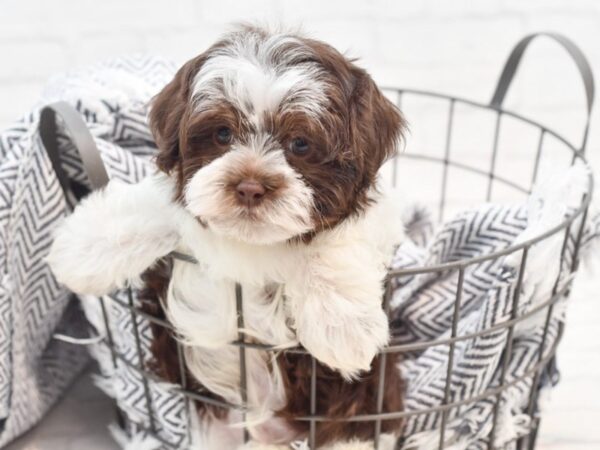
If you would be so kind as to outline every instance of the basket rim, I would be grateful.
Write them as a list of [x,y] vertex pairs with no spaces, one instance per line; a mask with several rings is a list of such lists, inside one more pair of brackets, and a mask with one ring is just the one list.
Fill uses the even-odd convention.
[[[440,339],[431,339],[409,344],[400,343],[391,336],[390,341],[384,348],[380,350],[378,354],[394,354],[422,350],[430,347],[453,344],[483,336],[501,329],[511,327],[533,316],[548,307],[555,304],[565,295],[569,292],[575,275],[571,274],[548,299],[540,303],[530,310],[514,318],[500,322],[474,333],[468,333]],[[306,349],[298,345],[282,347],[256,342],[249,342],[240,339],[229,342],[230,346],[246,348],[275,353],[282,352],[300,354],[309,354]],[[175,331],[173,326],[166,320],[158,318],[143,311],[137,306],[127,304],[115,295],[106,296],[121,307],[143,317],[150,322],[171,331]]]
[[[385,280],[387,284],[391,279],[401,276],[422,274],[455,270],[462,270],[467,266],[508,255],[524,249],[552,236],[557,233],[570,227],[573,222],[586,211],[590,204],[594,189],[594,180],[593,173],[582,149],[578,149],[563,136],[537,121],[505,108],[461,97],[434,91],[430,91],[421,89],[386,86],[381,86],[382,91],[392,91],[399,95],[408,94],[432,97],[442,99],[452,102],[464,103],[477,108],[491,110],[500,115],[506,115],[526,123],[554,137],[566,146],[573,154],[572,166],[577,160],[586,166],[588,179],[587,191],[578,207],[573,211],[559,224],[518,244],[511,245],[504,249],[474,257],[459,260],[451,262],[407,269],[398,269],[388,270]],[[172,257],[179,260],[192,263],[198,262],[193,256],[176,251],[171,253]],[[414,157],[419,155],[411,153],[401,157]],[[445,162],[444,160],[432,158],[426,158],[433,161]],[[520,186],[511,185],[516,189],[523,190]],[[461,167],[466,170],[472,170],[472,167]],[[494,178],[505,182],[499,178]]]
[[[557,233],[570,227],[575,220],[584,213],[590,204],[594,187],[593,178],[590,170],[588,173],[588,189],[589,195],[585,194],[580,205],[559,224],[538,235],[528,239],[518,244],[514,244],[504,249],[496,251],[479,256],[446,263],[410,269],[401,269],[389,270],[385,281],[401,276],[421,274],[454,270],[462,270],[467,266],[508,255],[532,246],[537,243],[552,236]],[[587,162],[583,160],[584,164],[589,168]]]
[[501,115],[509,116],[527,123],[543,131],[556,138],[574,152],[583,154],[582,150],[578,148],[562,135],[536,120],[532,119],[514,111],[506,108],[459,96],[447,94],[437,91],[433,91],[416,88],[409,88],[386,86],[379,88],[383,91],[391,91],[401,95],[406,94],[426,96],[435,98],[444,99],[453,102],[463,103],[478,108],[494,111]]
[[[511,245],[504,249],[474,257],[451,262],[407,269],[399,269],[389,270],[386,277],[386,282],[400,276],[413,275],[454,270],[461,270],[470,265],[501,257],[524,249],[552,236],[562,230],[569,228],[574,221],[586,211],[590,204],[594,189],[594,180],[592,171],[582,149],[578,149],[563,136],[537,121],[505,108],[457,96],[434,91],[420,89],[383,86],[382,91],[392,91],[399,95],[407,94],[437,98],[452,102],[464,103],[477,108],[491,110],[500,115],[506,115],[526,123],[554,137],[566,146],[573,154],[572,166],[577,160],[587,168],[587,191],[578,207],[573,211],[559,224],[518,244]],[[411,153],[407,157],[413,157],[417,154]],[[443,158],[434,159],[444,163]],[[470,166],[462,168],[466,170],[471,170]],[[520,187],[512,186],[514,188],[520,189]],[[433,156],[429,159],[434,160]]]
[[[496,251],[479,256],[446,263],[408,269],[398,269],[388,270],[385,280],[387,282],[394,278],[401,276],[412,275],[463,269],[467,266],[488,260],[498,258],[518,251],[531,246],[559,232],[568,228],[577,218],[583,214],[590,205],[594,186],[593,174],[590,169],[587,174],[588,182],[588,189],[589,195],[585,194],[580,205],[559,224],[538,235],[528,239],[518,244],[514,244],[504,249]],[[198,260],[194,257],[188,254],[177,251],[169,253],[172,258],[188,263],[197,264]],[[581,160],[586,167],[591,168],[582,155],[576,154],[575,157]]]

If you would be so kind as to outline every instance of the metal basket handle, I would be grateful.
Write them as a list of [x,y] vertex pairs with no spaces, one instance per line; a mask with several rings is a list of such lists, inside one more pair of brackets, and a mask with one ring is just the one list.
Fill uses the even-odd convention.
[[595,90],[593,74],[589,63],[581,50],[569,39],[561,34],[549,32],[542,32],[529,35],[525,37],[514,47],[505,64],[489,106],[500,109],[524,53],[531,41],[540,36],[544,36],[553,40],[559,44],[566,50],[573,60],[577,67],[581,76],[584,86],[587,104],[587,115],[583,138],[580,150],[583,154],[587,142],[590,119],[594,101],[594,96]]
[[[75,184],[69,178],[61,164],[61,152],[58,141],[58,125],[56,119],[57,114],[62,119],[65,129],[68,133],[81,159],[84,170],[90,182],[92,189],[99,189],[108,183],[109,178],[94,140],[85,122],[77,110],[65,102],[57,102],[41,108],[38,128],[41,140],[48,155],[57,178],[67,199],[71,198],[68,193],[73,194],[78,201],[90,191],[87,187],[79,186],[75,189]],[[90,326],[90,336],[84,337],[71,336],[60,333],[53,333],[54,339],[76,345],[85,345],[96,344],[105,338],[102,334],[98,334],[97,330],[91,331],[93,327],[83,314],[82,319]],[[109,326],[106,321],[105,326]]]
[[[109,178],[94,140],[86,124],[77,110],[65,102],[57,102],[44,107],[40,113],[39,130],[40,136],[62,188],[65,193],[72,192],[72,183],[69,179],[61,164],[60,151],[58,144],[58,132],[56,118],[57,114],[63,120],[64,126],[68,132],[81,159],[83,167],[93,189],[101,188],[108,183]],[[77,196],[79,200],[81,196]]]

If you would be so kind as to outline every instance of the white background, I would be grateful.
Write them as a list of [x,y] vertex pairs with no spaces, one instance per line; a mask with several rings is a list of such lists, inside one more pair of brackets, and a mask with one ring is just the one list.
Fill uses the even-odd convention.
[[[302,27],[308,34],[327,41],[352,56],[357,56],[379,83],[447,92],[485,102],[489,101],[501,67],[512,46],[525,34],[545,30],[559,31],[574,40],[588,57],[596,73],[600,75],[600,0],[379,0],[362,1],[342,0],[231,1],[226,0],[0,0],[0,130],[31,107],[48,77],[56,73],[115,56],[139,52],[160,54],[181,62],[201,52],[233,22],[242,20]],[[596,283],[588,276],[578,288],[571,310],[566,340],[560,354],[565,377],[543,424],[543,448],[583,449],[600,448],[600,356],[599,333],[600,309]],[[577,142],[581,135],[584,107],[583,89],[578,75],[565,52],[547,41],[539,41],[528,53],[506,103],[508,107],[540,120]],[[593,118],[588,153],[594,166],[600,169],[600,122],[597,115]],[[485,140],[481,127],[475,126],[462,132],[475,147]],[[433,126],[420,131],[422,144],[444,134],[443,128]],[[420,122],[406,111],[411,127],[418,130]],[[513,149],[518,165],[522,154]],[[442,114],[432,109],[431,116]]]
[[[115,56],[137,52],[157,53],[181,62],[202,51],[233,22],[257,20],[261,22],[300,26],[309,33],[359,58],[379,83],[445,91],[485,101],[489,99],[501,65],[513,44],[526,33],[545,30],[559,31],[570,37],[584,50],[596,71],[600,74],[600,2],[596,0],[326,0],[245,0],[241,1],[221,0],[0,0],[0,129],[32,106],[45,81],[51,74]],[[575,136],[578,112],[582,110],[582,91],[574,70],[560,50],[545,42],[540,42],[528,56],[517,84],[511,92],[508,105],[533,116],[544,118],[551,125],[553,119],[567,121],[561,124]],[[594,126],[590,150],[598,150],[600,126]]]

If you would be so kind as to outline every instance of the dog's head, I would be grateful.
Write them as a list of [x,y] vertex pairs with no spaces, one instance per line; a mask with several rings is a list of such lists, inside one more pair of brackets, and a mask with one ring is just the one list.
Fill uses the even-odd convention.
[[254,27],[243,27],[227,35],[204,53],[186,63],[153,102],[149,120],[159,148],[157,164],[162,171],[173,174],[177,180],[179,198],[190,212],[214,231],[249,243],[268,244],[311,235],[335,225],[366,207],[380,167],[394,153],[405,126],[404,120],[395,106],[383,96],[366,71],[358,67],[329,45],[296,35],[272,33]]

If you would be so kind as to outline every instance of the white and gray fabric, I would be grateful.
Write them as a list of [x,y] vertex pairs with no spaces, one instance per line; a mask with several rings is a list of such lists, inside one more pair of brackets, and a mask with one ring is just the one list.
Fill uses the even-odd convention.
[[[53,339],[54,334],[81,336],[88,332],[86,322],[78,304],[66,290],[57,284],[44,260],[50,245],[52,229],[70,210],[37,131],[40,107],[59,100],[68,102],[82,114],[94,137],[109,175],[130,182],[136,182],[148,172],[150,156],[156,151],[146,125],[146,106],[149,100],[173,75],[175,68],[171,63],[158,58],[141,56],[98,65],[54,79],[44,92],[35,110],[0,134],[0,447],[34,425],[61,395],[75,377],[89,361],[89,355],[85,348]],[[63,166],[70,178],[83,184],[87,182],[82,166],[65,134],[60,136],[63,153]]]
[[[120,292],[104,299],[82,298],[80,303],[70,301],[70,294],[57,285],[44,262],[53,227],[71,210],[37,133],[38,112],[34,112],[0,135],[0,262],[3,276],[0,286],[0,447],[31,426],[46,412],[88,360],[85,349],[52,339],[54,333],[79,336],[98,335],[103,341],[87,347],[101,369],[96,382],[114,399],[125,418],[126,429],[113,428],[121,446],[143,444],[145,449],[162,448],[165,441],[173,448],[186,448],[190,442],[191,407],[176,386],[139,374],[150,360],[151,329],[147,318],[130,310],[137,304],[136,293]],[[165,60],[142,56],[99,65],[53,80],[39,105],[61,100],[70,103],[81,113],[93,136],[110,177],[134,183],[149,173],[155,147],[146,123],[147,101],[174,75],[175,67]],[[573,206],[563,192],[579,189],[576,172],[569,172],[558,185],[563,190],[541,189],[521,205],[483,205],[460,214],[436,231],[425,209],[416,210],[408,224],[411,239],[398,248],[392,268],[410,268],[461,260],[509,247],[570,214]],[[510,354],[505,355],[507,328],[498,327],[473,339],[457,341],[448,401],[460,403],[500,384],[503,361],[508,358],[505,382],[520,379],[538,360],[545,318],[535,315],[514,329]],[[395,289],[391,307],[396,340],[405,345],[447,338],[451,335],[458,278],[457,270],[427,275],[402,276],[393,280]],[[465,268],[457,335],[477,333],[511,319],[521,254],[482,262]],[[558,276],[558,291],[568,282],[578,228],[577,221],[570,231],[561,268],[562,234],[531,248],[518,304],[518,314],[528,312],[546,298]],[[442,405],[450,346],[441,345],[407,353],[401,367],[408,383],[406,407],[410,412]],[[446,438],[447,449],[486,448],[492,426],[492,415],[497,398],[490,396],[448,411]],[[504,443],[527,431],[529,424],[525,411],[532,383],[531,377],[525,377],[500,395],[495,443]],[[441,412],[411,416],[400,444],[404,449],[438,447]],[[61,136],[62,165],[70,179],[86,186],[87,180],[78,156],[66,135]],[[543,356],[553,348],[563,320],[562,308],[557,306],[548,327]],[[588,249],[600,233],[600,216],[592,216],[585,226],[582,247]],[[104,312],[110,327],[105,327]]]
[[[474,398],[501,384],[503,358],[509,358],[503,382],[513,385],[502,393],[450,409],[447,414],[444,448],[461,449],[487,449],[493,421],[494,404],[499,401],[494,445],[500,447],[527,433],[530,425],[527,410],[532,387],[531,369],[554,348],[564,316],[564,295],[554,308],[541,355],[540,351],[546,319],[546,308],[515,326],[509,354],[505,354],[508,328],[498,326],[514,317],[512,311],[522,253],[465,266],[456,336],[472,335],[491,329],[480,336],[456,342],[453,357],[453,370],[447,403],[460,402]],[[440,231],[423,246],[410,242],[400,248],[393,262],[394,269],[406,269],[447,263],[476,257],[504,249],[529,235],[529,230],[548,218],[545,209],[561,210],[555,197],[550,203],[542,191],[535,200],[546,200],[539,212],[531,209],[532,201],[527,205],[484,205],[462,213],[443,225]],[[455,271],[399,277],[394,280],[395,288],[392,304],[397,344],[410,344],[435,341],[451,337],[459,274]],[[572,277],[571,271],[580,221],[576,220],[569,232],[561,265],[561,256],[564,231],[535,245],[529,250],[515,316],[527,314],[551,297],[553,289],[566,292]],[[437,345],[419,351],[407,352],[401,366],[408,383],[406,410],[412,413],[444,405],[450,345]],[[441,411],[410,416],[404,429],[403,449],[437,449],[440,441]],[[583,232],[581,252],[585,252],[600,235],[600,215],[589,219]],[[557,372],[549,370],[542,382],[547,385],[557,381]],[[572,182],[581,172],[571,169],[566,182]],[[560,223],[546,222],[547,230]],[[572,212],[563,199],[563,209]]]

